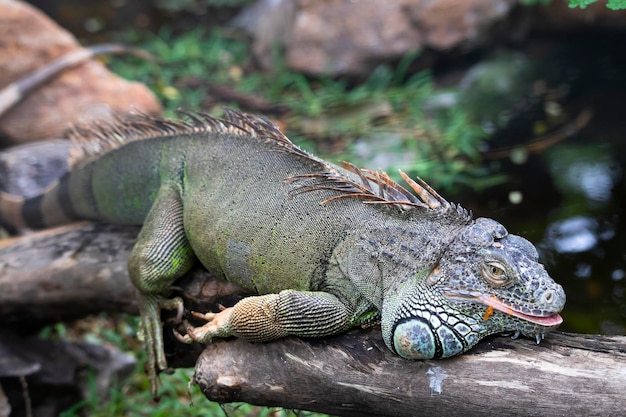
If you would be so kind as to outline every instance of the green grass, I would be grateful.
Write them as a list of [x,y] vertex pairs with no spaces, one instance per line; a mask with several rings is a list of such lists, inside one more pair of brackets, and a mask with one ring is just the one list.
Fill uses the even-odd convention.
[[[579,8],[584,9],[588,6],[592,4],[597,2],[599,0],[569,0],[568,6],[571,8]],[[607,8],[614,10],[621,10],[626,9],[626,0],[608,0],[605,2]],[[537,4],[546,5],[550,4],[553,0],[522,0],[522,5],[532,5]]]

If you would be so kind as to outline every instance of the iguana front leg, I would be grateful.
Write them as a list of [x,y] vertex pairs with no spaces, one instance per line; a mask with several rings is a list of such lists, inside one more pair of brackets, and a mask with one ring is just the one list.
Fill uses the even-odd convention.
[[183,207],[179,192],[175,186],[162,186],[158,193],[131,253],[128,264],[129,275],[138,292],[138,299],[141,318],[141,333],[147,354],[147,369],[153,397],[157,399],[158,383],[158,372],[166,369],[167,365],[163,345],[162,326],[160,318],[160,308],[175,309],[182,309],[182,302],[181,298],[167,299],[171,284],[190,269],[197,260],[184,233],[183,222]]
[[202,343],[209,343],[212,338],[234,336],[239,337],[252,341],[268,341],[291,335],[306,337],[321,337],[341,333],[354,325],[354,309],[341,302],[338,298],[329,293],[286,290],[279,293],[245,298],[232,307],[217,313],[208,313],[204,315],[195,315],[210,321],[202,327],[187,326],[187,335],[177,335],[179,340],[185,343],[191,343],[195,341]]

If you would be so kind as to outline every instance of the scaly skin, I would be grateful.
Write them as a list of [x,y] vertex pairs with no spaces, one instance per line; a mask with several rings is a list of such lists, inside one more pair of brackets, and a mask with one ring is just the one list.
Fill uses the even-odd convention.
[[488,334],[508,332],[539,338],[562,323],[559,314],[566,300],[562,287],[554,282],[538,262],[536,248],[522,237],[511,235],[496,221],[484,218],[474,219],[467,211],[445,200],[423,182],[405,178],[418,197],[392,181],[385,174],[362,170],[348,164],[340,168],[301,151],[265,119],[230,111],[225,122],[203,115],[191,114],[192,122],[167,121],[141,116],[139,120],[121,121],[119,127],[78,130],[79,144],[73,157],[74,169],[43,195],[26,201],[0,194],[0,217],[17,227],[43,227],[83,218],[123,224],[144,224],[129,260],[129,275],[138,291],[143,336],[148,354],[148,368],[153,395],[157,395],[158,372],[166,369],[159,309],[181,307],[180,300],[168,298],[172,283],[199,261],[210,272],[258,293],[220,312],[201,315],[208,323],[197,328],[188,325],[187,334],[178,336],[184,343],[207,342],[216,337],[235,336],[258,342],[288,336],[322,337],[380,319],[383,339],[393,352],[410,359],[444,358],[465,352]]

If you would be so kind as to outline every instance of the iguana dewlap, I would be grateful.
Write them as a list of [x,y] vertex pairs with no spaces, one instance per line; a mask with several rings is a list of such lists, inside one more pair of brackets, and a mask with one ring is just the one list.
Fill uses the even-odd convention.
[[159,308],[181,308],[181,299],[168,299],[171,284],[199,261],[212,273],[258,293],[221,312],[204,316],[209,322],[201,328],[190,328],[182,340],[208,342],[214,337],[236,336],[255,341],[266,341],[289,335],[312,337],[330,335],[379,319],[385,344],[402,357],[414,359],[444,358],[465,352],[487,335],[506,331],[539,339],[563,322],[559,314],[565,304],[565,292],[546,272],[532,243],[510,233],[498,222],[485,218],[474,219],[466,210],[443,199],[425,183],[407,180],[419,198],[383,174],[360,169],[348,164],[339,168],[299,149],[266,119],[228,110],[224,120],[193,113],[189,122],[164,120],[143,115],[111,127],[98,127],[75,132],[76,145],[72,170],[42,195],[25,200],[3,194],[0,198],[0,218],[17,227],[41,228],[82,218],[121,224],[144,224],[128,261],[129,275],[138,290],[142,325],[148,357],[148,370],[155,396],[158,372],[167,368],[163,347]]

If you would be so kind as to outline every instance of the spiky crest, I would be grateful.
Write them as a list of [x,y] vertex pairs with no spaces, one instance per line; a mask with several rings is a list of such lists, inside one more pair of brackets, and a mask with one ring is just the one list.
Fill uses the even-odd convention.
[[180,113],[186,116],[188,120],[178,120],[161,118],[142,113],[130,113],[124,116],[115,115],[113,120],[104,122],[93,122],[72,127],[69,132],[69,138],[73,143],[73,147],[69,161],[71,167],[95,159],[103,154],[119,147],[128,142],[153,138],[196,133],[229,133],[241,136],[250,136],[267,140],[298,154],[303,152],[298,148],[268,119],[261,116],[256,116],[230,109],[225,109],[224,118],[220,119],[203,112],[190,112],[179,110]]
[[442,211],[455,210],[458,216],[468,221],[472,219],[472,214],[460,206],[449,202],[442,197],[424,181],[418,177],[416,182],[403,172],[399,171],[401,176],[415,192],[417,196],[413,194],[401,185],[394,181],[382,170],[378,172],[360,168],[348,162],[342,161],[343,168],[357,175],[359,179],[358,181],[349,178],[330,165],[316,158],[314,159],[324,165],[319,172],[289,177],[287,181],[292,182],[306,180],[311,180],[308,184],[301,186],[294,191],[295,194],[320,190],[332,190],[341,193],[322,201],[323,205],[337,199],[352,198],[362,199],[365,204],[377,204],[393,206],[403,211],[420,208]]

